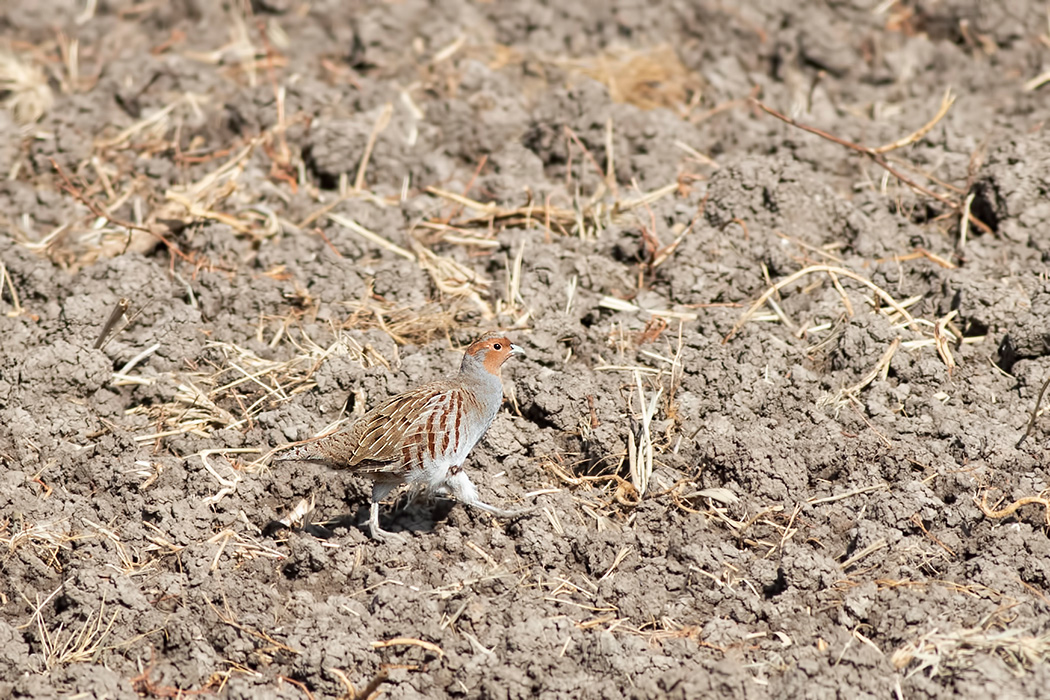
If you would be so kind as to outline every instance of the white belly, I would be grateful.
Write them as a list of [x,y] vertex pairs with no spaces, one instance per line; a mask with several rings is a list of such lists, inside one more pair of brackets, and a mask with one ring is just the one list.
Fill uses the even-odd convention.
[[446,483],[448,479],[460,470],[472,450],[484,435],[491,421],[486,421],[480,430],[466,431],[458,448],[446,455],[439,455],[435,458],[425,457],[422,470],[409,474],[406,479],[407,484],[426,493],[447,492]]

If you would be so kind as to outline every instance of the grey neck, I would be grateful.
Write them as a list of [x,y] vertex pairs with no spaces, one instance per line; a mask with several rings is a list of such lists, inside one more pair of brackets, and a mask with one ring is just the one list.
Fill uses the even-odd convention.
[[484,411],[489,414],[494,415],[498,410],[502,402],[503,391],[502,382],[500,376],[494,375],[487,371],[479,358],[471,355],[465,355],[461,365],[459,378],[462,382],[472,387]]

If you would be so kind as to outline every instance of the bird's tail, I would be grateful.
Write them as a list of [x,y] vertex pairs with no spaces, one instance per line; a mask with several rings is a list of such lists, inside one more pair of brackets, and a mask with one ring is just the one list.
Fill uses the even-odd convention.
[[355,444],[346,431],[333,433],[299,444],[277,457],[274,461],[295,461],[316,463],[335,468],[346,467],[353,457],[353,451]]

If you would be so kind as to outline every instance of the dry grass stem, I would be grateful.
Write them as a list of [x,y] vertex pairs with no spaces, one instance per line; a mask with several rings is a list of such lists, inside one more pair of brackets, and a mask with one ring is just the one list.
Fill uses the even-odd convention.
[[831,503],[846,499],[854,496],[877,491],[889,490],[889,486],[885,484],[879,484],[870,486],[857,488],[843,493],[821,498],[813,498],[806,500],[810,505],[817,505]]
[[1024,83],[1023,88],[1026,91],[1030,92],[1038,89],[1043,85],[1050,81],[1050,71],[1046,71],[1030,79]]
[[383,237],[362,226],[355,221],[347,217],[337,214],[330,213],[326,215],[331,221],[352,231],[371,243],[412,262],[418,261],[413,253],[395,244]]
[[119,321],[123,320],[125,328],[129,322],[126,313],[130,305],[130,300],[126,298],[121,298],[114,307],[110,315],[100,331],[93,348],[98,349],[103,347]]
[[241,347],[225,343],[208,344],[223,356],[225,363],[212,372],[196,371],[179,375],[168,373],[157,377],[143,378],[127,374],[135,363],[157,349],[153,345],[131,361],[114,376],[116,385],[166,382],[176,386],[174,400],[170,402],[136,406],[126,411],[128,415],[146,416],[161,430],[135,436],[137,442],[150,442],[161,438],[191,432],[205,438],[215,429],[237,429],[251,424],[256,414],[288,401],[296,395],[313,387],[312,376],[321,362],[332,353],[346,353],[362,363],[367,363],[372,355],[362,349],[355,349],[349,339],[340,339],[327,348],[322,348],[304,338],[304,346],[297,346],[301,353],[285,361],[266,360]]
[[238,622],[229,611],[228,603],[223,595],[226,612],[221,612],[217,606],[207,597],[203,599],[206,604],[216,615],[222,622],[251,636],[262,640],[268,643],[270,650],[279,650],[298,655],[302,652],[276,640],[271,635]]
[[615,297],[605,296],[599,302],[599,307],[607,309],[631,313],[644,313],[655,317],[683,321],[694,321],[698,319],[698,315],[694,313],[669,310],[651,309],[645,309],[629,302]]
[[54,96],[48,84],[48,77],[42,69],[32,64],[27,57],[0,50],[0,108],[9,110],[18,124],[30,124],[39,120],[53,106]]
[[773,285],[763,293],[741,317],[730,331],[723,339],[723,344],[728,342],[753,315],[765,304],[783,289],[809,274],[821,272],[843,276],[859,282],[870,289],[881,299],[898,313],[913,330],[918,330],[917,321],[889,294],[869,280],[858,274],[844,268],[825,265],[813,265],[797,271]]
[[628,212],[640,207],[648,207],[653,203],[668,196],[675,194],[679,189],[678,183],[672,183],[647,192],[642,192],[636,197],[618,201],[614,206],[614,212],[618,214]]
[[[579,201],[579,197],[575,198],[571,209],[552,206],[549,200],[542,207],[531,203],[523,207],[504,208],[492,202],[484,203],[459,194],[428,186],[425,191],[478,213],[474,216],[450,221],[423,221],[421,227],[444,230],[450,227],[459,230],[481,228],[488,232],[505,228],[532,228],[541,226],[550,234],[577,235],[583,238],[594,238],[611,222],[616,221],[638,207],[645,207],[658,200],[675,194],[680,189],[677,182],[641,194],[635,198],[607,203],[603,201],[600,192],[586,202]],[[604,178],[605,172],[595,166],[600,176]]]
[[[114,373],[112,381],[114,386],[139,385],[148,385],[154,382],[154,378],[129,375],[132,370],[151,355],[161,348],[160,343],[155,343],[145,349],[129,360],[121,369]],[[97,342],[103,344],[107,333],[102,333]]]
[[255,559],[259,557],[280,561],[287,558],[287,554],[266,546],[251,537],[242,534],[230,529],[225,529],[207,540],[208,544],[219,544],[208,570],[215,571],[219,568],[222,555],[227,551],[228,545],[233,544],[229,557],[239,562]]
[[674,110],[683,115],[701,99],[703,82],[699,76],[685,67],[672,46],[664,44],[645,49],[625,48],[610,48],[593,57],[560,62],[564,68],[581,73],[604,84],[608,89],[610,98],[616,102],[626,102],[647,110],[662,107]]
[[227,225],[240,233],[253,234],[256,227],[250,220],[216,210],[218,205],[237,191],[237,180],[243,173],[250,157],[261,141],[261,137],[253,140],[225,163],[196,182],[183,186],[172,187],[165,192],[165,198],[175,205],[160,208],[151,218],[175,219],[189,223],[203,219],[210,219]]
[[1037,399],[1024,433],[1014,447],[1019,448],[1031,433],[1035,425],[1037,418],[1040,414],[1040,407],[1042,403],[1045,392],[1050,385],[1050,376],[1042,385],[1038,394]]
[[914,132],[898,140],[886,145],[871,149],[872,152],[878,154],[884,154],[897,149],[903,148],[917,142],[933,129],[936,124],[942,120],[955,102],[956,98],[951,92],[951,88],[947,88],[943,96],[940,107],[934,117],[926,124]]
[[898,336],[891,343],[874,367],[857,382],[849,387],[844,387],[834,394],[828,394],[817,400],[817,406],[833,406],[838,410],[851,401],[856,401],[859,393],[866,387],[880,377],[883,381],[887,377],[891,362],[901,344],[901,340]]
[[379,687],[389,680],[389,669],[382,666],[379,670],[362,690],[354,696],[351,700],[375,700],[380,697]]
[[[235,467],[224,455],[229,454],[255,454],[262,451],[258,448],[227,448],[225,449],[214,449],[204,450],[197,454],[205,468],[219,484],[222,488],[215,494],[206,498],[201,502],[208,505],[218,503],[222,498],[235,492],[237,486],[244,478],[240,470]],[[210,455],[222,455],[227,476],[222,476],[209,460]]]
[[1019,674],[1050,659],[1050,634],[1032,635],[1016,629],[993,630],[989,629],[972,628],[948,632],[941,632],[935,629],[902,646],[891,655],[891,661],[896,669],[903,670],[915,664],[907,676],[926,671],[930,677],[955,672],[969,666],[977,655],[992,654],[998,656]]
[[953,370],[956,366],[956,362],[951,351],[951,344],[959,342],[959,337],[947,330],[950,323],[958,314],[958,309],[953,309],[944,317],[935,323],[934,332],[934,340],[937,351],[947,368],[950,377]]
[[721,167],[714,159],[689,145],[679,140],[674,140],[673,145],[689,155],[702,164],[717,169]]
[[[947,112],[955,98],[947,91],[935,119],[914,133],[895,142],[879,148],[871,148],[860,145],[839,137],[817,128],[803,124],[755,99],[751,103],[765,112],[790,125],[867,156],[889,174],[913,190],[930,197],[946,205],[956,212],[963,211],[963,203],[921,185],[889,164],[884,156],[885,152],[898,148],[920,138],[931,129]],[[991,227],[970,213],[966,218],[986,234],[995,235]]]
[[72,548],[72,542],[85,536],[74,533],[63,520],[52,522],[41,522],[29,524],[23,522],[18,530],[11,532],[9,520],[0,521],[0,545],[6,546],[9,555],[25,544],[39,550],[38,556],[46,565],[61,571],[57,558],[59,550]]
[[36,625],[44,666],[42,672],[49,673],[64,665],[81,662],[95,662],[102,649],[102,644],[109,635],[117,618],[117,610],[106,620],[106,603],[104,595],[97,610],[89,612],[80,627],[66,631],[63,623],[51,630],[43,615],[43,609],[47,601],[37,606],[32,617]]
[[113,529],[94,522],[86,518],[82,518],[83,523],[96,531],[101,538],[107,540],[116,552],[121,564],[119,568],[109,564],[105,566],[116,569],[126,576],[131,576],[150,568],[151,562],[138,557],[128,552],[128,548],[117,533]]
[[636,487],[629,481],[616,474],[588,475],[576,476],[553,460],[548,460],[545,465],[559,480],[572,486],[579,486],[598,483],[611,483],[615,485],[613,501],[623,506],[636,506],[641,502]]
[[1043,496],[1034,496],[1024,497],[1014,501],[1002,509],[994,509],[988,506],[986,502],[986,494],[982,494],[981,498],[974,497],[974,501],[985,516],[994,519],[999,519],[1007,517],[1014,514],[1017,510],[1026,505],[1041,505],[1045,510],[1044,520],[1047,527],[1050,527],[1050,498]]
[[635,371],[635,376],[640,412],[640,428],[637,436],[633,426],[634,422],[633,415],[628,428],[628,454],[631,479],[639,497],[644,495],[652,474],[654,457],[654,449],[651,431],[651,424],[656,412],[659,400],[663,393],[664,387],[660,386],[647,403],[640,372]]
[[839,568],[844,571],[854,566],[869,555],[882,549],[888,546],[888,541],[885,539],[880,539],[858,552],[846,560],[839,564]]
[[967,242],[969,229],[972,205],[976,197],[976,193],[972,192],[966,196],[960,221],[960,227],[959,238],[957,246],[957,251],[962,251],[965,247]]
[[286,526],[284,527],[299,529],[305,525],[307,516],[315,510],[316,501],[315,496],[311,494],[309,499],[304,498],[300,500],[298,504],[282,518],[277,521]]
[[142,133],[151,132],[162,134],[167,131],[169,127],[167,120],[173,111],[184,104],[195,105],[201,98],[196,96],[187,95],[169,104],[148,117],[141,119],[123,130],[112,138],[96,141],[95,148],[100,151],[127,146],[132,139]]
[[523,240],[514,257],[513,262],[507,264],[508,270],[505,294],[505,300],[497,300],[496,313],[514,317],[512,327],[524,327],[532,313],[531,309],[526,310],[524,300],[521,295],[522,270],[527,242]]
[[364,189],[365,176],[370,158],[376,142],[380,134],[386,129],[390,122],[393,112],[393,107],[392,103],[386,103],[378,115],[363,152],[354,183],[353,188],[356,192]]
[[485,277],[447,256],[440,256],[416,242],[414,248],[419,266],[428,273],[439,292],[455,297],[461,297],[470,301],[482,314],[486,320],[495,317],[492,308],[482,299],[482,295],[486,294],[492,282]]
[[23,311],[20,302],[19,297],[3,260],[0,260],[0,300],[3,296],[5,286],[8,291],[11,301],[12,308],[6,312],[6,316],[13,318],[21,315]]
[[[419,306],[405,306],[392,302],[375,299],[371,294],[364,294],[361,300],[343,302],[339,305],[349,309],[351,316],[341,325],[344,330],[360,330],[379,329],[388,335],[399,345],[410,343],[421,345],[458,327],[455,308],[447,308],[430,303]],[[363,368],[380,365],[390,367],[391,363],[367,346],[357,352]]]

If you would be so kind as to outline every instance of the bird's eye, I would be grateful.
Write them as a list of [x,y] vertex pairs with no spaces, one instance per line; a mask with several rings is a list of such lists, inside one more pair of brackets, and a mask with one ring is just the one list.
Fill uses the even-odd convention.
[[502,345],[499,343],[494,343],[492,347],[493,347],[494,350],[499,351],[502,349]]

